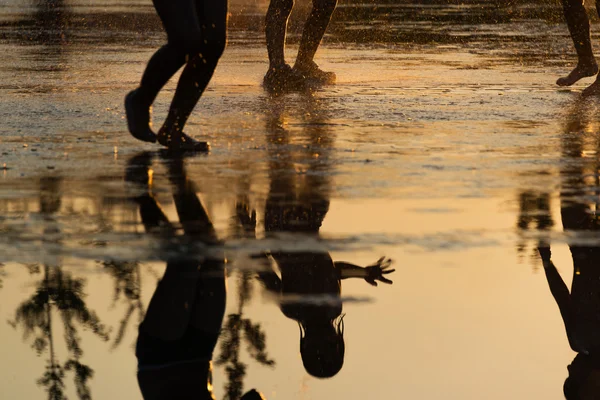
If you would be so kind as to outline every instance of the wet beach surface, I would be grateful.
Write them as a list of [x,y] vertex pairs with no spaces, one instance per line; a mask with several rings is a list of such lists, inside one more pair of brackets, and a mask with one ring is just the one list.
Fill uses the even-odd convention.
[[[269,399],[405,398],[426,399],[561,399],[567,368],[575,356],[544,273],[539,249],[551,248],[553,261],[569,288],[573,276],[593,276],[581,259],[597,264],[598,140],[600,101],[579,96],[590,79],[564,90],[553,83],[574,65],[574,51],[556,3],[518,0],[501,6],[475,1],[369,2],[341,1],[316,62],[338,74],[336,86],[270,98],[260,85],[267,66],[263,35],[266,1],[231,2],[230,41],[213,80],[187,127],[188,134],[211,141],[211,154],[185,158],[182,163],[127,135],[122,97],[136,85],[150,55],[165,39],[149,2],[139,0],[26,2],[7,0],[0,6],[0,160],[0,332],[3,360],[0,364],[1,398],[140,398],[135,350],[139,324],[168,262],[226,257],[228,293],[223,332],[213,357],[215,395],[219,399],[256,387]],[[345,353],[343,369],[331,379],[311,378],[302,365],[298,324],[282,312],[279,297],[268,294],[259,278],[265,250],[275,254],[317,254],[366,267],[384,255],[394,261],[393,285],[371,286],[362,279],[342,279]],[[194,184],[194,191],[212,221],[218,241],[190,239],[179,222],[174,192],[181,177]],[[146,234],[140,211],[151,198],[174,225],[169,235]],[[275,211],[296,213],[297,233],[274,234],[270,228]],[[293,58],[307,5],[301,4],[290,25],[288,60]],[[164,119],[175,84],[171,81],[154,106],[155,127]],[[337,299],[306,296],[299,303],[329,304]],[[253,209],[256,213],[256,228],[247,229]],[[320,225],[318,232],[306,233],[305,225]]]

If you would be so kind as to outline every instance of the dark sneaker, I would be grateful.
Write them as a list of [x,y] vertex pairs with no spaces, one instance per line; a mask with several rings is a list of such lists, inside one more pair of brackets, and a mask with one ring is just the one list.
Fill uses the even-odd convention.
[[263,85],[268,91],[275,92],[299,90],[302,90],[306,88],[306,83],[302,74],[300,74],[294,70],[289,65],[285,64],[280,67],[270,67],[269,70],[265,76],[263,81]]
[[296,64],[293,69],[298,73],[302,75],[306,80],[317,84],[324,85],[328,85],[335,84],[336,80],[336,74],[333,72],[329,72],[321,70],[315,62],[311,61],[310,63],[300,65]]
[[125,98],[125,107],[128,129],[132,136],[139,140],[152,143],[155,143],[157,139],[155,133],[152,131],[150,118],[151,108],[136,103],[135,99],[136,89],[127,94]]

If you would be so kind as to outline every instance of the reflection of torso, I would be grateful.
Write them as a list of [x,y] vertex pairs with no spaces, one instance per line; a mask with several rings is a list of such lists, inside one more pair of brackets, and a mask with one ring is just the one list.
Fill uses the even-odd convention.
[[579,247],[571,246],[571,252],[573,257],[575,272],[572,285],[571,293],[571,297],[574,322],[570,332],[568,333],[575,351],[588,354],[593,352],[597,354],[600,350],[600,248],[590,247]]
[[342,306],[340,296],[341,291],[340,286],[339,274],[328,252],[287,252],[285,253],[273,253],[272,257],[277,263],[281,272],[282,289],[281,289],[284,300],[281,306],[283,313],[288,317],[295,320],[304,320],[318,316],[325,316],[329,319],[334,319],[342,313]]

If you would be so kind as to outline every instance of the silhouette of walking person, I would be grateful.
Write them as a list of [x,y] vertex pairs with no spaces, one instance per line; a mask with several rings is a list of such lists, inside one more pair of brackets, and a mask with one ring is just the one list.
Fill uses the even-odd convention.
[[[212,391],[212,355],[218,339],[225,310],[226,292],[224,257],[205,251],[177,255],[166,252],[167,264],[165,272],[152,297],[145,317],[140,325],[136,349],[138,361],[138,382],[144,399],[214,399]],[[211,221],[196,194],[193,183],[188,180],[181,158],[174,158],[168,165],[171,183],[174,189],[174,201],[185,238],[192,249],[194,244],[215,245],[219,242]],[[126,176],[128,181],[147,189],[135,198],[146,232],[160,235],[164,239],[173,239],[176,232],[150,191],[148,170],[151,163],[151,154],[143,153],[130,160]],[[255,389],[241,396],[242,400],[265,400]]]
[[[583,78],[588,77],[597,76],[599,69],[593,52],[590,31],[590,22],[584,4],[584,0],[562,0],[562,4],[565,18],[575,47],[578,59],[577,65],[566,77],[562,77],[557,80],[557,85],[562,86],[571,86]],[[582,92],[583,96],[596,95],[600,94],[600,78],[597,77],[596,81]],[[599,6],[600,1],[596,1],[596,6],[597,12],[600,12]]]
[[285,46],[288,20],[294,5],[294,0],[271,0],[268,9],[266,17],[266,37],[269,60],[269,69],[264,78],[264,87],[272,91],[301,89],[306,87],[307,80],[317,84],[330,84],[335,83],[336,77],[335,73],[321,70],[314,61],[314,57],[324,35],[337,4],[337,0],[312,0],[312,9],[304,26],[296,61],[293,69],[285,61]]
[[[144,72],[139,87],[128,94],[125,98],[125,106],[129,132],[137,139],[152,143],[157,142],[173,151],[208,151],[210,146],[207,142],[195,140],[183,132],[184,126],[211,79],[220,57],[226,47],[227,0],[153,0],[154,6],[163,24],[167,34],[167,44],[160,48],[150,59]],[[160,90],[179,69],[184,65],[166,120],[156,135],[151,129],[151,107]]]
[[[569,375],[563,386],[565,397],[569,399],[600,399],[600,245],[591,241],[600,238],[600,222],[597,215],[599,205],[591,203],[587,200],[591,193],[597,192],[598,182],[590,181],[589,177],[599,169],[597,160],[590,162],[582,158],[586,145],[587,136],[571,134],[585,129],[586,121],[582,120],[586,113],[581,102],[577,102],[567,123],[563,140],[563,166],[560,171],[562,184],[560,192],[560,204],[563,229],[575,238],[569,246],[573,262],[573,278],[570,292],[551,259],[551,250],[549,245],[543,243],[538,246],[549,288],[560,310],[571,349],[578,353],[568,368]],[[592,148],[597,149],[598,143],[597,138],[593,138]]]
[[[280,309],[285,316],[296,321],[300,328],[300,352],[305,370],[314,377],[329,378],[337,374],[343,366],[345,353],[344,330],[344,316],[342,312],[341,281],[348,278],[361,278],[375,287],[379,282],[393,283],[384,276],[395,271],[389,268],[392,261],[383,257],[370,266],[362,267],[350,263],[334,261],[328,251],[317,246],[308,250],[272,249],[261,256],[267,265],[257,272],[259,279],[269,291],[281,297]],[[324,121],[310,120],[307,130],[311,138],[311,144],[305,147],[306,154],[295,159],[290,149],[289,134],[280,124],[276,116],[267,122],[270,146],[270,185],[265,210],[265,231],[267,237],[277,239],[280,234],[302,235],[295,238],[294,243],[303,239],[318,239],[321,226],[329,208],[328,137]],[[238,209],[238,216],[248,235],[254,237],[256,220],[246,203],[240,202]],[[296,163],[316,160],[303,175],[296,172]],[[273,268],[273,263],[280,272],[281,278]]]

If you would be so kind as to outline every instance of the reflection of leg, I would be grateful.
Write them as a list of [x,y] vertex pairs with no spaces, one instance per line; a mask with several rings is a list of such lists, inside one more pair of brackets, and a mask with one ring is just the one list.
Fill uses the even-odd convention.
[[168,263],[164,275],[160,281],[149,305],[145,318],[140,326],[140,330],[156,338],[164,340],[175,340],[181,338],[187,329],[190,322],[191,308],[195,298],[197,289],[197,280],[199,276],[198,264],[194,262],[177,261]]
[[197,290],[193,310],[193,315],[190,324],[197,329],[216,336],[220,331],[225,311],[226,299],[226,285],[224,264],[222,260],[211,260],[209,259],[201,265],[200,278],[197,284]]
[[179,219],[186,235],[193,237],[198,237],[204,241],[213,242],[217,242],[217,236],[209,216],[208,215],[196,193],[195,185],[188,179],[181,156],[170,160],[168,167],[170,179],[174,187],[174,199]]
[[187,64],[180,77],[174,97],[166,120],[158,135],[158,139],[160,143],[173,149],[188,150],[208,150],[208,145],[203,142],[196,142],[183,133],[183,128],[210,80],[226,44],[227,6],[227,1],[204,0],[195,2],[193,13],[186,18],[195,18],[195,24],[190,24],[190,30],[177,38],[179,44],[184,46],[189,57]]
[[557,84],[561,86],[570,86],[585,77],[593,76],[598,73],[598,66],[594,57],[591,43],[589,18],[588,17],[582,0],[562,0],[563,8],[565,17],[578,57],[578,63],[575,69],[569,75],[558,80]]
[[[154,337],[165,340],[173,340],[182,336],[189,322],[190,314],[188,305],[193,302],[196,290],[196,279],[198,275],[198,270],[196,262],[167,262],[167,267],[163,278],[160,282],[155,293],[152,298],[145,318],[140,327],[145,333]],[[132,157],[128,162],[126,172],[126,179],[129,183],[133,183],[141,186],[142,194],[134,197],[135,202],[139,205],[142,221],[147,231],[154,231],[156,227],[166,228],[169,232],[173,230],[166,216],[150,192],[150,176],[149,171],[152,160],[152,154],[145,152]]]
[[307,20],[304,28],[296,62],[294,68],[305,75],[307,78],[316,79],[325,83],[333,83],[335,80],[335,74],[331,73],[327,73],[319,69],[313,60],[317,50],[321,42],[336,6],[338,0],[313,0],[313,8]]
[[139,206],[140,215],[145,228],[146,232],[154,232],[158,228],[172,229],[166,216],[159,205],[154,198],[150,191],[150,184],[151,180],[150,173],[150,169],[152,161],[152,154],[148,152],[144,152],[134,156],[128,161],[125,176],[125,180],[131,184],[136,184],[141,191],[140,195],[134,197],[133,199]]

